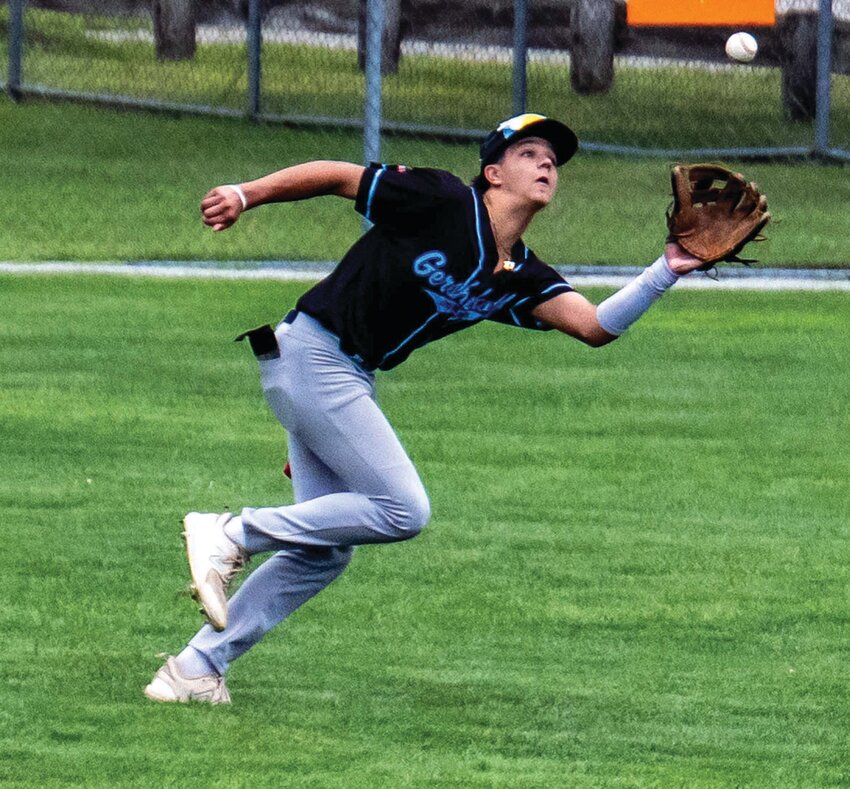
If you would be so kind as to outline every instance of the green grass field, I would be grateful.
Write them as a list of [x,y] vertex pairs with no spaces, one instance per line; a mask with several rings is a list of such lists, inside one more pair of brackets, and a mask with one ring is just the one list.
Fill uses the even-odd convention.
[[0,486],[7,537],[0,612],[0,783],[5,787],[99,786],[332,787],[802,787],[847,785],[846,733],[849,728],[847,506],[850,490],[846,294],[672,292],[620,342],[595,352],[565,338],[483,325],[420,351],[403,367],[380,378],[381,401],[418,466],[432,497],[434,518],[426,532],[408,544],[361,548],[344,576],[232,668],[232,708],[170,707],[147,702],[140,692],[159,664],[156,652],[178,650],[199,622],[186,587],[178,523],[184,511],[290,501],[290,490],[281,475],[285,438],[262,402],[250,353],[231,340],[238,331],[279,316],[306,286],[288,284],[0,276],[0,414],[5,454]]
[[[294,259],[337,260],[362,230],[350,203],[334,198],[262,208],[246,215],[233,230],[218,235],[203,230],[197,209],[202,195],[215,184],[246,180],[303,160],[326,158],[362,161],[362,143],[356,134],[307,131],[218,119],[180,118],[102,110],[70,104],[21,103],[0,100],[0,148],[4,153],[3,189],[10,205],[0,226],[0,258],[8,260]],[[537,218],[526,239],[543,259],[553,263],[643,265],[658,256],[666,232],[664,215],[670,199],[669,162],[653,159],[628,159],[582,153],[561,171],[560,191],[554,203]],[[843,166],[757,162],[739,166],[765,190],[776,221],[768,227],[769,241],[751,250],[766,266],[845,266],[850,259],[845,206],[850,198],[850,181]],[[384,143],[385,160],[448,169],[469,180],[477,168],[477,146],[434,143],[390,137]]]
[[[381,401],[418,466],[432,497],[434,520],[422,536],[404,545],[361,548],[344,577],[234,666],[229,680],[235,703],[228,709],[158,706],[140,695],[165,651],[176,652],[200,623],[189,597],[179,534],[183,512],[289,502],[292,492],[282,476],[286,437],[264,407],[251,354],[231,339],[247,327],[278,319],[308,285],[0,275],[0,420],[6,457],[0,487],[10,549],[1,579],[0,787],[729,787],[812,787],[849,785],[847,496],[850,491],[847,294],[672,292],[620,342],[596,352],[560,337],[485,325],[423,350],[379,382]],[[0,102],[0,145],[7,210],[0,228],[0,257],[7,260],[336,259],[360,233],[359,220],[345,201],[330,199],[254,211],[225,235],[201,228],[197,205],[206,189],[312,158],[362,159],[357,134],[300,131],[233,121],[112,112],[72,105]],[[656,257],[664,232],[669,162],[582,155],[562,171],[561,194],[526,239],[552,263],[642,264]],[[47,84],[240,105],[245,86],[235,47],[202,48],[193,64],[155,64],[148,44],[116,48],[88,35],[114,23],[29,9],[26,78]],[[716,107],[744,104],[741,127],[760,141],[760,129],[777,127],[776,108],[747,102],[753,91],[775,92],[775,74],[720,82],[694,78],[672,91],[669,72],[620,74],[612,95],[562,104],[553,86],[565,76],[535,66],[528,77],[535,107],[568,118],[584,134],[615,141],[639,122],[638,144],[663,139],[684,102],[703,101],[684,137],[699,145],[726,138]],[[740,166],[765,189],[777,220],[758,254],[766,265],[845,266],[850,259],[845,207],[849,188],[844,167],[757,162]],[[399,119],[491,126],[508,72],[491,66],[462,68],[411,57],[386,87],[387,112]],[[267,51],[267,109],[338,114],[356,108],[361,84],[346,57],[281,47]],[[383,158],[474,175],[476,147],[386,138]],[[836,78],[836,131],[847,132],[847,79]],[[784,143],[801,142],[806,129],[779,129]],[[427,96],[438,99],[421,118],[410,112]]]

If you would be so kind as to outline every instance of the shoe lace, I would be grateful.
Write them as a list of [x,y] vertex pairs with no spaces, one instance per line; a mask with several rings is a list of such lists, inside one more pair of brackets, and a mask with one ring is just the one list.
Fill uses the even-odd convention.
[[214,687],[211,692],[211,700],[215,702],[230,701],[230,695],[226,685],[224,676],[218,676]]
[[249,561],[249,556],[246,551],[237,545],[237,549],[234,554],[216,557],[220,570],[220,574],[226,587],[237,574],[243,570]]

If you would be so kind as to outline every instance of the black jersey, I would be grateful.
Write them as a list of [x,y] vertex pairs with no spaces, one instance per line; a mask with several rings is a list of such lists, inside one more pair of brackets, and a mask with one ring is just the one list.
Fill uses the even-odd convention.
[[433,169],[372,165],[364,171],[354,206],[374,225],[356,242],[332,273],[301,297],[297,306],[339,337],[341,349],[366,368],[388,370],[400,364],[414,349],[486,319],[520,327],[544,330],[550,328],[530,315],[535,307],[558,294],[573,290],[553,268],[540,261],[520,240],[512,251],[514,265],[494,274],[498,255],[487,210],[479,192],[448,172]]

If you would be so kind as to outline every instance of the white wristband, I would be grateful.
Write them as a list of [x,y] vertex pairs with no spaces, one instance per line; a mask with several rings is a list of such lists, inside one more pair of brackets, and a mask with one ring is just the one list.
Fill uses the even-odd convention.
[[635,279],[600,303],[597,308],[597,321],[604,330],[610,334],[617,336],[621,335],[659,299],[678,279],[678,275],[673,272],[664,256],[661,256]]
[[236,192],[240,199],[242,204],[242,211],[247,210],[248,206],[248,202],[246,196],[240,185],[234,184],[229,184],[225,187],[232,189]]

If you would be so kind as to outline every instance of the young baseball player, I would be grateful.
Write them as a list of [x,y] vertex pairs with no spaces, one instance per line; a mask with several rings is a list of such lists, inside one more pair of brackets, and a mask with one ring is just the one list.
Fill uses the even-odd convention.
[[[429,520],[429,500],[417,472],[375,399],[375,371],[395,368],[417,348],[486,319],[529,329],[556,329],[594,347],[614,341],[681,277],[703,264],[673,244],[637,278],[597,306],[578,293],[524,244],[522,237],[534,216],[552,200],[558,183],[558,167],[573,157],[579,142],[566,125],[536,114],[524,114],[501,123],[480,146],[480,173],[471,187],[442,170],[320,161],[293,166],[247,183],[215,187],[201,201],[203,221],[218,232],[232,226],[244,211],[263,204],[334,195],[349,199],[373,225],[354,245],[331,274],[304,294],[277,328],[266,327],[246,334],[258,359],[263,389],[270,408],[287,432],[295,503],[287,506],[247,507],[237,514],[187,514],[184,533],[194,593],[208,621],[176,657],[170,657],[144,691],[149,698],[161,701],[230,702],[224,676],[230,664],[346,569],[355,545],[406,540],[418,534]],[[225,590],[250,555],[272,552],[228,601]]]

